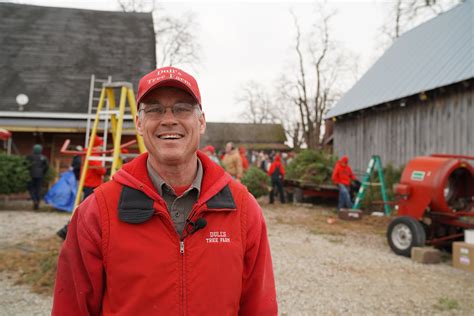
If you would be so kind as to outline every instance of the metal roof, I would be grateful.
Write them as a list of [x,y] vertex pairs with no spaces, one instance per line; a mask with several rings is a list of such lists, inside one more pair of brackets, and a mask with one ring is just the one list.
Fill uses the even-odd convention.
[[327,114],[325,118],[329,118],[371,107],[376,105],[406,97],[473,78],[474,72],[474,0],[467,0],[450,10],[418,26],[402,35],[392,45],[362,77],[338,102]]

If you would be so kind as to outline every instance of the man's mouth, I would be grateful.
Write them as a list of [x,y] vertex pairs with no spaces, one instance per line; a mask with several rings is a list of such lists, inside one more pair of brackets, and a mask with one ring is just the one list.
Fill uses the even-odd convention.
[[158,135],[158,139],[159,138],[163,140],[175,140],[180,139],[184,137],[184,135],[177,133],[162,133]]

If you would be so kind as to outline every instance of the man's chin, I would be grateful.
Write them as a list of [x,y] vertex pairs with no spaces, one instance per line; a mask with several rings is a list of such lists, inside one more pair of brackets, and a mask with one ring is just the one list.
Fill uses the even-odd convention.
[[168,153],[163,155],[159,155],[158,158],[158,162],[162,164],[171,165],[178,165],[182,164],[186,162],[185,156],[183,153],[179,153],[175,152],[177,153]]

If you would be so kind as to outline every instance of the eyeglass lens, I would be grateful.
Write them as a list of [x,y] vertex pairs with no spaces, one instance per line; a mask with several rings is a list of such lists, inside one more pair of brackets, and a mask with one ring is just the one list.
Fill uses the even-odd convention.
[[170,107],[166,107],[160,104],[146,104],[143,110],[145,114],[149,117],[156,118],[161,118],[165,116],[167,109],[171,109],[171,111],[176,118],[186,118],[190,116],[193,112],[195,106],[191,104],[187,103],[177,103]]

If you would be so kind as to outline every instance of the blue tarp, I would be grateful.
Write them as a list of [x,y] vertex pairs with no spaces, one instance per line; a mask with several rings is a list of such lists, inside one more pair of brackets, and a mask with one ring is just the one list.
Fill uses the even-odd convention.
[[44,201],[55,208],[63,211],[72,212],[73,210],[77,189],[78,184],[73,171],[67,171],[62,173],[60,178],[51,188],[44,197]]

